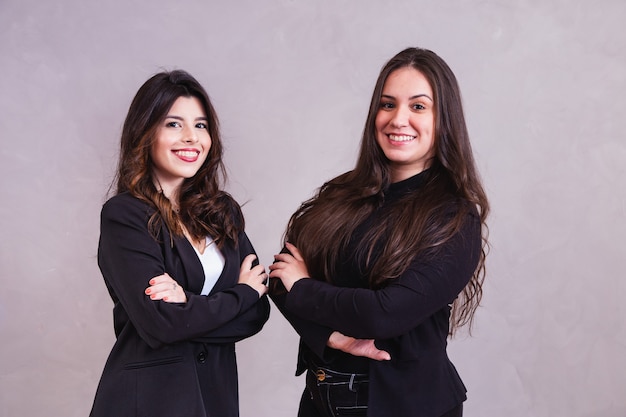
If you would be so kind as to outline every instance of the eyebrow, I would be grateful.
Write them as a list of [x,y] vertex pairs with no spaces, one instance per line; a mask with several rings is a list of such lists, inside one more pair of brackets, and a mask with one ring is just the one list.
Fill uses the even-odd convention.
[[[169,119],[174,119],[183,121],[184,119],[183,117],[175,115],[168,115],[164,118]],[[208,121],[208,117],[202,116],[201,117],[197,117],[193,120],[197,121],[201,120],[202,121]]]
[[[419,98],[424,97],[428,98],[431,102],[435,102],[434,101],[431,97],[426,94],[419,94],[409,97],[409,100],[413,100]],[[395,97],[390,95],[382,94],[381,97],[384,97],[390,99],[394,99],[395,101]]]

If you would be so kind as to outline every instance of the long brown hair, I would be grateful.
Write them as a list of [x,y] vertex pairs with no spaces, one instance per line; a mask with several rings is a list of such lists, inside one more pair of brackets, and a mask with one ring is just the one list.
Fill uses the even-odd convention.
[[[419,48],[408,48],[395,56],[384,65],[376,82],[363,133],[358,159],[354,169],[325,183],[313,198],[303,203],[290,219],[285,238],[300,249],[312,278],[332,281],[339,256],[356,229],[382,202],[391,182],[390,164],[377,142],[375,122],[385,81],[391,73],[401,68],[410,67],[422,73],[427,79],[433,91],[435,107],[435,156],[426,174],[425,183],[420,192],[404,197],[400,203],[392,206],[390,215],[372,227],[361,240],[361,251],[368,263],[370,288],[380,288],[406,271],[415,256],[436,256],[437,248],[458,232],[467,218],[467,212],[476,210],[480,218],[482,234],[482,249],[477,268],[467,285],[453,304],[450,322],[450,332],[454,333],[457,328],[472,322],[475,310],[480,303],[485,272],[485,259],[488,246],[486,220],[489,210],[489,204],[476,168],[464,117],[460,91],[456,78],[446,63],[432,51]],[[382,254],[376,258],[370,258],[375,248],[382,247]],[[448,207],[452,204],[459,208],[450,219]]]
[[[223,150],[217,115],[207,93],[194,77],[182,70],[176,70],[169,72],[161,72],[151,77],[140,87],[131,104],[122,131],[120,153],[116,177],[117,185],[116,194],[126,192],[152,205],[156,210],[149,221],[151,231],[156,236],[163,221],[173,235],[178,236],[183,235],[182,223],[193,238],[199,240],[209,236],[221,247],[226,241],[237,242],[238,233],[245,227],[240,208],[230,195],[219,188],[226,178],[226,174],[222,159]],[[194,97],[199,100],[208,119],[208,131],[211,138],[211,147],[205,161],[194,176],[183,181],[179,194],[179,210],[175,211],[170,201],[155,187],[152,174],[153,166],[150,151],[156,139],[157,128],[164,119],[174,103],[180,97]]]

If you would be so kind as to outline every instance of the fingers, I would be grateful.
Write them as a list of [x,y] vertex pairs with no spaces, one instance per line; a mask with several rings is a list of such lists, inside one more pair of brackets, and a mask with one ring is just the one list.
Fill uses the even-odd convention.
[[145,290],[145,294],[150,296],[151,299],[162,299],[164,295],[163,293],[167,292],[169,290],[173,290],[176,283],[167,273],[154,277],[149,281],[150,286]]
[[283,262],[288,263],[296,259],[291,254],[285,253],[279,253],[281,254],[276,254],[274,257],[275,262]]
[[268,291],[266,284],[269,275],[265,272],[265,268],[263,265],[259,264],[253,267],[252,264],[258,258],[253,253],[244,258],[241,265],[238,283],[250,286],[258,292],[260,297]]
[[258,271],[254,270],[247,271],[241,274],[238,282],[241,284],[245,284],[257,291],[260,297],[268,292],[266,282],[268,278],[268,274],[262,270]]
[[259,264],[254,267],[253,266],[250,270],[253,274],[254,275],[261,275],[265,273],[265,270],[264,266]]
[[372,343],[372,348],[367,351],[367,352],[364,356],[368,357],[371,359],[379,361],[386,361],[391,360],[391,356],[390,355],[387,351],[381,350],[375,347],[373,341]]
[[385,351],[381,350],[379,350],[376,355],[374,359],[380,361],[386,361],[391,360],[391,357],[389,353]]
[[302,261],[304,260],[299,250],[292,244],[288,242],[285,242],[285,245],[294,258],[298,261]]
[[273,278],[278,278],[281,273],[281,271],[284,271],[289,265],[288,263],[277,258],[276,257],[276,261],[268,266],[269,272],[270,270],[269,276]]
[[177,282],[166,273],[163,274],[155,277],[150,280],[148,284],[153,285],[164,283],[168,283]]
[[242,262],[240,270],[240,276],[244,275],[248,276],[253,279],[264,281],[267,279],[268,274],[265,273],[265,268],[263,265],[259,264],[253,267],[252,265],[257,256],[252,254],[246,256]]
[[162,300],[168,302],[173,302],[177,303],[186,302],[187,300],[184,290],[172,277],[165,273],[165,274],[152,278],[149,282],[150,286],[145,289],[145,294],[149,296],[151,300]]
[[280,262],[284,262],[289,263],[295,261],[299,262],[303,262],[304,260],[300,252],[292,243],[286,242],[285,245],[289,252],[279,253],[274,256],[275,261]]
[[391,356],[388,352],[377,348],[373,339],[358,339],[341,334],[340,332],[334,331],[330,336],[327,342],[327,346],[337,349],[355,356],[360,356],[379,361],[391,360]]
[[[149,296],[151,300],[161,300],[174,303],[187,301],[186,295],[184,289],[170,276],[166,272],[164,274],[154,277],[149,282],[150,286],[145,289],[145,294]],[[249,254],[243,260],[240,269],[239,283],[246,284],[250,286],[258,292],[260,297],[268,291],[266,284],[269,276],[265,271],[264,266],[259,264],[254,266],[252,265],[258,257],[254,254]]]
[[240,272],[248,271],[252,269],[252,265],[255,259],[256,261],[257,257],[255,254],[250,254],[246,256],[242,262],[240,269]]

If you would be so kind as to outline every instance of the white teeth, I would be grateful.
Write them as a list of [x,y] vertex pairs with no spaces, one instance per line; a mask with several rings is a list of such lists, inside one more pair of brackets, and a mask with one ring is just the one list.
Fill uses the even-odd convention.
[[180,156],[184,157],[188,157],[190,158],[194,157],[198,155],[198,152],[194,151],[176,151],[175,153]]
[[387,136],[393,141],[401,142],[410,141],[416,138],[414,137],[416,136],[402,135],[393,135],[391,134]]

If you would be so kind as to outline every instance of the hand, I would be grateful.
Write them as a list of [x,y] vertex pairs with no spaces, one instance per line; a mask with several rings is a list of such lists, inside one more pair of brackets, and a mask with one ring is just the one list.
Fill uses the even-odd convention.
[[375,346],[373,339],[357,339],[344,335],[340,332],[334,331],[330,336],[326,346],[357,356],[365,357],[379,361],[390,360],[391,358],[390,354],[386,351],[380,350]]
[[245,257],[241,265],[238,283],[248,285],[254,289],[259,293],[259,298],[268,291],[267,287],[264,282],[268,279],[268,274],[265,273],[264,266],[259,264],[253,267],[252,266],[253,261],[257,258],[253,253]]
[[183,288],[172,278],[166,273],[165,274],[152,278],[149,282],[150,286],[145,290],[145,294],[150,296],[151,300],[162,300],[171,303],[186,303],[187,298]]
[[305,263],[299,251],[295,246],[288,242],[285,242],[286,247],[290,253],[283,253],[275,255],[275,263],[269,266],[271,278],[280,278],[287,291],[290,291],[295,282],[301,279],[309,278],[309,274]]

